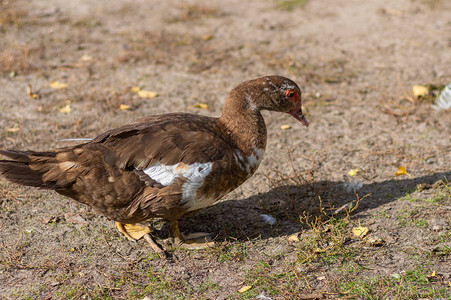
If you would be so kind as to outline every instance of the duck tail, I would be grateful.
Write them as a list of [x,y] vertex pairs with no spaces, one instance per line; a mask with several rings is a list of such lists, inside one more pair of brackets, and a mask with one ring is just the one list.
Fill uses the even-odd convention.
[[7,160],[0,160],[0,174],[8,180],[17,184],[42,188],[47,189],[58,189],[65,188],[73,184],[77,176],[76,163],[67,159],[73,152],[67,149],[65,152],[61,150],[42,152],[11,150],[0,150],[1,154],[11,159]]

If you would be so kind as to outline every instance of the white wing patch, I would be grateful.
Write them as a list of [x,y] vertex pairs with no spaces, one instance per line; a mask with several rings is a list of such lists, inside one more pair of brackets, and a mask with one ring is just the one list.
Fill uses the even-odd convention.
[[184,177],[188,179],[188,182],[197,183],[200,185],[202,184],[204,178],[210,173],[211,169],[212,162],[202,163],[196,163],[189,165],[182,163],[183,162],[173,165],[165,165],[158,162],[153,165],[143,170],[143,172],[151,178],[164,186],[167,186],[173,183],[176,178]]
[[185,204],[193,210],[211,205],[215,199],[213,199],[207,203],[203,203],[202,199],[195,199],[196,191],[203,183],[205,178],[211,171],[213,162],[209,162],[205,163],[196,163],[189,165],[182,163],[167,166],[167,165],[156,163],[142,171],[151,178],[164,186],[167,186],[171,184],[178,178],[187,178],[186,182],[182,185],[182,196],[181,203]]
[[196,191],[203,183],[205,177],[211,172],[212,162],[207,163],[196,163],[189,165],[189,169],[182,175],[187,178],[189,178],[187,182],[183,184],[182,189],[182,201],[185,202],[196,201],[195,197]]
[[[160,163],[156,163],[142,170],[145,174],[165,187],[173,183],[178,178],[183,178],[188,180],[182,185],[182,195],[181,204],[188,208],[188,211],[194,211],[212,205],[216,200],[216,198],[208,198],[196,196],[197,189],[202,186],[205,178],[209,175],[212,170],[213,161],[205,163],[195,163],[188,165],[183,163],[179,163],[174,165],[165,165]],[[248,173],[249,178],[257,168],[262,160],[265,151],[262,149],[255,148],[253,154],[245,157],[238,151],[234,153],[235,159],[240,167]]]
[[151,178],[164,186],[170,185],[174,181],[177,176],[178,175],[174,172],[178,164],[174,165],[171,165],[167,166],[158,162],[153,165],[143,170],[143,172],[149,176]]

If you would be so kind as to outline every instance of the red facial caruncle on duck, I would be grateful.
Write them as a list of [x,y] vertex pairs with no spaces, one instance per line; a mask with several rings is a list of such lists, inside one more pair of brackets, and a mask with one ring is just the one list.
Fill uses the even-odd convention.
[[303,114],[301,108],[302,110],[302,104],[301,95],[299,94],[294,90],[287,90],[286,89],[285,94],[288,99],[295,104],[295,106],[289,113],[300,122],[307,127],[309,126],[309,122],[308,121]]

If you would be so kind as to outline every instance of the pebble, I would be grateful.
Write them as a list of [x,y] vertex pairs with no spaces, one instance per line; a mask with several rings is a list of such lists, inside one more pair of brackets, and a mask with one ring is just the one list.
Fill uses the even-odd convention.
[[381,238],[377,236],[369,236],[367,242],[368,240],[369,245],[376,247],[378,247],[383,246],[386,242]]
[[446,221],[442,219],[434,218],[432,220],[431,218],[428,222],[429,229],[436,231],[441,231],[446,225]]

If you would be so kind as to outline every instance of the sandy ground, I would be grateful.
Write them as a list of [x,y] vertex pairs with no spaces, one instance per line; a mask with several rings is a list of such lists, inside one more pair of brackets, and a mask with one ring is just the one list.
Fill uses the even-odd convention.
[[[254,298],[258,295],[280,299],[297,297],[307,299],[343,297],[367,299],[449,297],[451,293],[450,235],[451,211],[449,180],[451,176],[451,119],[449,110],[434,111],[431,105],[439,90],[451,81],[451,2],[444,0],[363,1],[359,0],[261,1],[124,1],[2,0],[0,5],[0,148],[43,150],[67,145],[58,139],[81,137],[94,137],[103,131],[149,114],[180,111],[219,116],[226,93],[239,82],[265,75],[279,74],[292,78],[302,88],[306,115],[312,125],[307,129],[288,116],[276,113],[264,113],[268,129],[268,144],[265,158],[256,174],[242,186],[215,205],[180,223],[183,231],[209,231],[216,235],[216,247],[199,251],[170,249],[171,259],[163,260],[154,256],[144,241],[129,243],[116,233],[112,222],[93,213],[89,208],[51,192],[16,186],[0,178],[0,298],[159,298]],[[342,251],[329,261],[312,249],[315,259],[304,259],[310,236],[319,233],[339,236],[345,232],[340,249],[352,254],[349,258]],[[360,205],[346,216],[332,218],[346,223],[340,232],[330,229],[331,211],[358,200]],[[406,279],[392,285],[361,294],[351,287],[354,282],[364,288],[373,278]],[[413,284],[417,291],[399,293],[413,271],[422,270],[426,279]],[[349,232],[359,224],[370,229],[369,235],[358,239]],[[131,91],[133,87],[158,92],[156,98],[143,98]],[[417,98],[412,91],[414,85],[428,86],[430,94]],[[264,222],[261,213],[276,217],[275,225]],[[287,242],[287,237],[300,231],[300,242]],[[350,182],[364,184],[355,192],[346,188]],[[408,175],[394,176],[400,165],[406,167]],[[66,88],[56,89],[49,85],[55,81],[66,84]],[[166,226],[155,221],[164,238]],[[318,217],[321,222],[316,225],[306,215]],[[344,269],[350,262],[363,268]],[[334,246],[328,245],[323,252],[332,253]],[[358,168],[357,174],[351,177],[347,172]],[[244,286],[251,287],[245,293],[237,292]],[[281,125],[292,126],[282,131]]]

